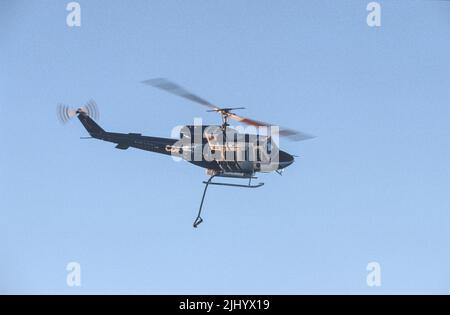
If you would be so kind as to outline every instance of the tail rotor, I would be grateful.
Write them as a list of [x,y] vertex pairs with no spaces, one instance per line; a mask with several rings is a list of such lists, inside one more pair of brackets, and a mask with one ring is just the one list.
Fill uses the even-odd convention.
[[71,108],[66,105],[61,103],[57,105],[57,117],[59,121],[63,124],[67,123],[70,119],[77,116],[78,114],[83,113],[95,120],[99,120],[99,111],[95,101],[94,100],[90,100],[83,106],[79,108],[75,109]]

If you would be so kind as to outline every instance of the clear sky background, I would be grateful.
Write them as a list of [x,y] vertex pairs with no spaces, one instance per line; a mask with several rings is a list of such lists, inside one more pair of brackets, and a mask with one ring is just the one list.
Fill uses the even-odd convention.
[[[2,136],[0,155],[0,293],[285,293],[450,293],[450,1],[379,1],[382,7],[381,28],[369,28],[366,23],[368,1],[81,1],[81,28],[69,28],[66,24],[66,1],[26,1],[0,1],[0,129]],[[77,119],[60,126],[55,114],[58,101],[77,107],[94,98],[101,109],[100,125],[107,130],[168,137],[174,125],[193,123],[193,117],[202,117],[206,123],[219,123],[219,117],[203,108],[139,83],[152,77],[167,77],[222,106],[246,106],[242,114],[315,134],[318,138],[300,143],[281,142],[282,148],[301,157],[282,174],[261,175],[266,186],[253,190],[212,186],[206,198],[204,221],[197,230],[192,228],[202,193],[205,170],[184,162],[176,163],[169,157],[135,149],[117,150],[112,143],[78,139],[87,134]],[[382,287],[366,286],[366,265],[373,260],[381,264]],[[66,264],[72,261],[81,263],[81,287],[66,286]]]

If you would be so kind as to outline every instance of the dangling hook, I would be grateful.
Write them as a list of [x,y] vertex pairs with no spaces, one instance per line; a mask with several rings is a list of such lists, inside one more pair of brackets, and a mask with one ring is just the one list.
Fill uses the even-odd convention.
[[209,185],[211,181],[216,175],[212,175],[205,184],[205,187],[201,201],[201,203],[199,209],[198,214],[193,224],[193,228],[197,228],[198,225],[203,222],[203,219],[201,217],[201,213],[203,204],[208,186]]

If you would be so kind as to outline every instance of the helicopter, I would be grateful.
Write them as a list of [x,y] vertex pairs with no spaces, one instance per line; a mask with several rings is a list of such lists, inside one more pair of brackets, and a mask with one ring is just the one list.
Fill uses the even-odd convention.
[[[95,101],[91,100],[84,106],[74,109],[62,104],[57,105],[57,116],[63,124],[69,121],[72,117],[77,117],[91,137],[82,137],[82,139],[98,139],[116,144],[115,148],[125,150],[131,147],[162,154],[185,160],[195,165],[206,169],[206,173],[209,177],[206,181],[198,212],[193,224],[194,229],[203,221],[201,216],[206,193],[209,185],[227,186],[245,188],[257,188],[263,186],[262,182],[253,185],[252,180],[257,178],[255,173],[266,173],[275,172],[281,175],[285,168],[292,164],[296,157],[280,149],[278,144],[280,136],[295,141],[300,141],[315,138],[312,135],[237,115],[234,111],[244,109],[244,107],[220,107],[196,95],[179,85],[164,78],[156,78],[143,81],[142,83],[202,105],[208,108],[208,112],[219,113],[223,122],[219,125],[208,125],[198,124],[181,126],[179,133],[179,139],[145,136],[139,133],[119,133],[106,131],[95,122],[99,117],[99,111]],[[236,180],[246,180],[245,184],[213,181],[214,178],[226,178]],[[229,124],[230,119],[250,127],[250,130],[233,128]]]

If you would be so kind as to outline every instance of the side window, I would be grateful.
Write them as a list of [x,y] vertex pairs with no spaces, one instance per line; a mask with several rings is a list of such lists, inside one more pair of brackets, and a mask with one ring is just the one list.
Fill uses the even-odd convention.
[[249,138],[249,134],[245,134],[245,145],[244,143],[245,147],[245,159],[247,162],[250,158],[249,153],[249,142],[250,142]]
[[272,153],[272,141],[270,136],[267,141],[267,153],[270,154]]

